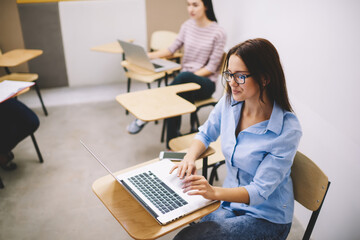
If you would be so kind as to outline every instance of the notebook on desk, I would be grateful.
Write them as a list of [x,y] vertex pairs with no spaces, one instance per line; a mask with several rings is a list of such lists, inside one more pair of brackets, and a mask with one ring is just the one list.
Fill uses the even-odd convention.
[[162,59],[154,59],[150,60],[148,56],[143,47],[135,44],[120,40],[118,40],[119,43],[123,50],[124,51],[126,60],[130,63],[141,67],[151,71],[157,72],[161,72],[167,70],[181,67],[181,65],[171,61]]
[[111,170],[81,141],[82,144],[99,163],[144,207],[144,209],[152,215],[159,224],[164,225],[204,207],[209,205],[216,201],[207,200],[201,196],[190,196],[182,192],[182,181],[177,176],[175,170],[172,174],[168,174],[174,163],[167,159],[153,163],[119,175],[115,176]]

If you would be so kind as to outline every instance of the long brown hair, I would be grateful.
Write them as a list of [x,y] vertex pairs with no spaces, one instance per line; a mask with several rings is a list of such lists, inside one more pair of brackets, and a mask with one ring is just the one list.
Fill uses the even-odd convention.
[[[247,67],[254,80],[256,81],[260,89],[260,100],[263,101],[263,92],[266,91],[267,95],[271,101],[275,101],[282,109],[293,112],[293,110],[289,102],[285,78],[278,53],[275,47],[268,40],[260,38],[250,39],[231,48],[227,54],[224,67],[227,71],[228,67],[228,63],[230,56],[235,54],[236,56],[240,57]],[[231,90],[227,82],[226,89],[229,97],[231,95]],[[267,84],[264,87],[263,79],[267,80]]]
[[211,0],[202,0],[202,1],[204,5],[206,10],[205,9],[205,13],[207,17],[209,20],[217,22],[213,8],[213,5]]

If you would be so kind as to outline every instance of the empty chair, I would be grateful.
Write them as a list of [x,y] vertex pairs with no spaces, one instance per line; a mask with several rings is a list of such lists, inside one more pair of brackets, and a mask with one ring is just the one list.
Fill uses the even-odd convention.
[[309,240],[319,214],[327,192],[330,185],[328,178],[316,164],[310,159],[300,152],[297,152],[296,156],[295,156],[293,165],[291,169],[291,175],[293,183],[294,193],[295,200],[303,206],[313,212],[307,226],[305,232],[303,236],[303,240]]

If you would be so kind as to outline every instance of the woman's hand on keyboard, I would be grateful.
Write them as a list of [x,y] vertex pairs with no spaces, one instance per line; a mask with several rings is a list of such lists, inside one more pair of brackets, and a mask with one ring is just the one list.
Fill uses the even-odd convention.
[[190,159],[185,156],[183,160],[180,162],[175,164],[175,165],[170,171],[170,175],[176,168],[177,170],[177,176],[182,179],[186,176],[189,176],[196,173],[196,168],[195,161],[191,159]]
[[192,176],[187,176],[183,181],[183,191],[184,193],[188,192],[188,195],[200,195],[207,199],[215,200],[215,188],[211,186],[205,178],[204,176],[200,175],[190,175]]

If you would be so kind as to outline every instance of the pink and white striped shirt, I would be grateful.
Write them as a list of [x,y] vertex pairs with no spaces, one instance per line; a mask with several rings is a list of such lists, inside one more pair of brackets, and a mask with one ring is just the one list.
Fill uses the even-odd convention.
[[184,45],[184,54],[182,60],[182,71],[194,72],[203,67],[214,74],[209,75],[208,78],[214,82],[216,82],[218,78],[218,69],[224,52],[224,48],[226,40],[226,35],[224,29],[215,22],[213,22],[209,25],[205,27],[198,27],[194,19],[190,19],[182,24],[180,31],[174,43],[169,47],[169,51],[173,53]]

